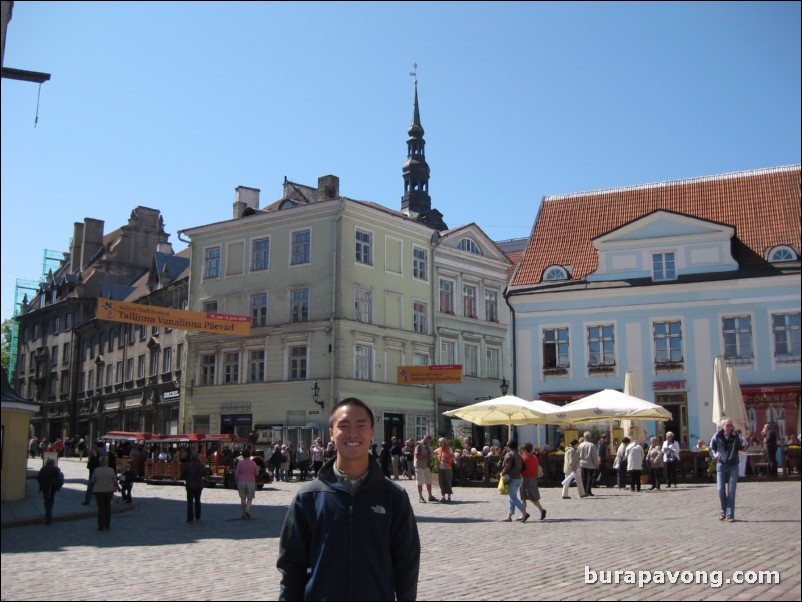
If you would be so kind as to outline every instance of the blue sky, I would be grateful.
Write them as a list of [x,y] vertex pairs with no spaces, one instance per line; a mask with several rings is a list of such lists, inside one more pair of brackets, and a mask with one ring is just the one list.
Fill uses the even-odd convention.
[[177,230],[230,218],[237,185],[260,188],[263,205],[280,198],[283,178],[315,186],[320,175],[337,174],[342,195],[399,209],[413,96],[412,65],[417,62],[421,116],[431,174],[430,195],[450,227],[475,222],[495,241],[528,236],[543,196],[800,163],[800,2],[624,3],[328,3],[16,2],[8,31],[3,66],[52,73],[52,79],[41,87],[38,125],[34,127],[39,85],[2,79],[2,319],[12,316],[15,280],[39,278],[44,249],[67,251],[74,224],[88,216],[106,221],[106,233],[125,224],[137,204],[160,209],[176,251],[185,247],[177,240]]

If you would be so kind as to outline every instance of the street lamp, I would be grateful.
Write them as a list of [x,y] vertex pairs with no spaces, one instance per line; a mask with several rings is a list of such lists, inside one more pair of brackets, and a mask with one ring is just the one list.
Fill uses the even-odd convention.
[[314,403],[318,404],[323,409],[325,401],[319,399],[319,393],[320,389],[317,381],[315,380],[312,388],[313,394],[313,399]]
[[509,384],[503,376],[502,384],[501,382],[500,387],[500,388],[502,395],[502,396],[506,396],[508,392],[509,388]]

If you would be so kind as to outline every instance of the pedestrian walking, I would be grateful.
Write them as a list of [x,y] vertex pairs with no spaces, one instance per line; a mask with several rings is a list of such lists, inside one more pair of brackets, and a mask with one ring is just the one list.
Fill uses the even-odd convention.
[[109,462],[108,456],[100,456],[100,465],[93,472],[90,480],[93,485],[93,493],[96,499],[98,510],[98,531],[110,530],[111,510],[111,503],[114,493],[119,490],[119,486],[117,478],[116,471],[108,466]]
[[251,518],[250,510],[255,494],[256,481],[259,473],[258,465],[251,459],[251,451],[246,449],[243,453],[243,459],[238,462],[235,471],[235,476],[238,490],[241,502],[242,514],[242,518],[247,519]]
[[37,476],[39,490],[43,496],[45,512],[45,524],[48,525],[52,522],[52,513],[55,499],[55,495],[61,488],[64,482],[64,476],[62,472],[56,465],[55,460],[51,458],[47,460],[46,464],[41,468]]
[[[539,461],[537,457],[533,452],[533,445],[528,441],[523,447],[522,457],[524,462],[524,466],[522,472],[522,484],[520,490],[520,496],[523,506],[524,517],[529,516],[526,510],[527,501],[531,501],[540,511],[540,519],[544,520],[546,516],[546,511],[542,506],[540,502],[541,497],[539,492],[538,483]],[[520,519],[524,522],[524,518]]]
[[571,499],[569,493],[569,489],[572,481],[576,481],[577,488],[580,498],[587,497],[584,488],[581,478],[578,477],[579,463],[579,458],[577,453],[578,439],[572,439],[568,448],[565,451],[563,472],[566,478],[562,483],[563,487],[562,492],[562,499]]
[[183,477],[186,489],[187,509],[187,522],[192,522],[201,518],[201,496],[206,483],[207,468],[199,461],[199,456],[197,452],[192,452],[189,461],[182,465]]
[[740,432],[735,430],[731,419],[725,418],[722,423],[722,428],[713,437],[710,445],[711,455],[716,462],[717,488],[721,509],[719,520],[726,520],[730,522],[735,522],[734,514],[736,490],[738,477],[739,456],[738,452],[746,448],[746,443]]
[[441,437],[438,442],[439,446],[435,453],[438,466],[438,477],[441,494],[440,502],[451,502],[452,490],[453,468],[455,454],[448,444],[445,437]]
[[423,486],[426,486],[428,494],[428,501],[433,502],[438,500],[432,495],[432,475],[430,467],[430,463],[433,456],[431,445],[433,438],[431,434],[426,433],[421,441],[419,441],[415,447],[414,453],[415,463],[415,471],[419,496],[419,502],[424,503],[427,501],[423,496]]
[[504,522],[511,522],[516,508],[521,512],[522,522],[526,522],[530,516],[525,512],[523,504],[518,495],[522,480],[521,472],[524,467],[524,463],[523,459],[519,453],[516,440],[509,440],[506,446],[508,450],[503,459],[503,464],[500,476],[509,487],[509,510]]

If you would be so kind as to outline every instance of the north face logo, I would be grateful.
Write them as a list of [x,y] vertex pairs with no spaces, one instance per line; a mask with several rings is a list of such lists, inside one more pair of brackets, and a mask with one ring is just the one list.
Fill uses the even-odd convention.
[[379,505],[377,505],[372,507],[372,509],[376,514],[385,515],[386,511],[384,507]]

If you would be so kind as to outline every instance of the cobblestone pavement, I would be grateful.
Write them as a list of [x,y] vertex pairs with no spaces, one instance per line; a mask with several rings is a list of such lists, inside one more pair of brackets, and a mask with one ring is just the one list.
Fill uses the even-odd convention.
[[[689,484],[658,492],[632,493],[615,489],[598,489],[594,498],[562,500],[559,488],[541,488],[547,514],[546,521],[537,520],[536,511],[528,523],[503,523],[508,501],[491,488],[456,488],[452,504],[418,503],[414,481],[400,481],[412,498],[422,542],[422,564],[417,597],[422,600],[663,600],[800,600],[800,482],[780,480],[771,482],[746,482],[738,484],[735,524],[718,521],[718,501],[713,483]],[[204,491],[202,521],[186,524],[184,487],[135,484],[133,505],[116,505],[110,531],[97,532],[94,506],[81,506],[87,473],[84,463],[65,458],[59,462],[68,482],[56,499],[54,524],[43,525],[40,497],[32,486],[27,500],[3,504],[1,600],[277,600],[279,576],[275,568],[280,527],[298,483],[275,483],[258,492],[250,521],[241,520],[237,492],[219,487]],[[735,583],[736,579],[759,580],[760,575],[749,571],[777,571],[780,583]],[[665,583],[638,584],[639,571],[663,571]],[[707,571],[708,583],[683,583],[700,571]],[[619,583],[600,583],[616,576],[614,571],[635,571],[618,575]],[[29,468],[38,469],[42,460],[29,460]]]

